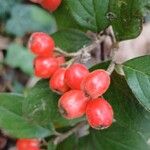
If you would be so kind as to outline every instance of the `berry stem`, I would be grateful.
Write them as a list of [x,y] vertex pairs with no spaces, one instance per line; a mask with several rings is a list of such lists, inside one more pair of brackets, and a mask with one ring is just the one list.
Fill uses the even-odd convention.
[[91,44],[89,46],[81,48],[80,50],[79,48],[79,51],[71,53],[69,53],[65,51],[58,47],[55,48],[55,51],[65,56],[66,57],[75,57],[79,56],[83,54],[84,51],[85,53],[85,51],[89,53],[90,52],[96,48],[97,46],[98,45],[104,41],[106,37],[106,35],[103,35],[101,36]]
[[75,62],[76,58],[77,57],[75,57],[71,59],[62,65],[64,67],[69,67],[70,66]]
[[108,74],[109,72],[109,75],[111,75],[115,69],[116,64],[115,59],[116,52],[118,51],[118,47],[119,47],[117,42],[113,45],[116,47],[112,48],[112,58],[111,63],[110,63],[108,68],[107,69]]
[[42,139],[42,145],[44,146],[48,146],[48,142],[44,139]]
[[53,141],[54,144],[57,145],[66,139],[74,133],[76,132],[83,127],[87,125],[87,122],[84,121],[78,124],[70,130],[68,132],[64,133],[61,134],[56,137]]
[[116,64],[114,61],[111,61],[111,62],[108,68],[107,67],[107,71],[109,74],[110,76],[112,74],[115,68]]
[[69,53],[65,51],[58,47],[57,48],[56,46],[55,51],[65,56],[66,57],[75,57],[79,55],[78,53],[80,52],[70,53]]
[[[111,62],[108,67],[107,70],[107,71],[109,74],[110,76],[112,74],[115,69],[116,65],[115,58],[116,52],[118,51],[118,47],[116,47],[112,49],[112,58]],[[116,43],[115,46],[118,46],[118,43]]]
[[112,47],[112,57],[111,62],[108,68],[107,69],[108,74],[109,72],[109,75],[111,75],[115,69],[116,65],[115,58],[115,56],[119,48],[119,44],[116,39],[115,35],[112,28],[110,29],[110,33],[109,33],[112,39],[113,44]]

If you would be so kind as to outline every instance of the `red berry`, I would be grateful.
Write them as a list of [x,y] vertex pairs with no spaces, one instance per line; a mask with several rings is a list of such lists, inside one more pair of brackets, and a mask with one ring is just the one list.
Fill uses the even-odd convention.
[[93,98],[96,98],[100,96],[104,93],[105,93],[108,88],[109,88],[110,82],[110,77],[108,73],[104,70],[96,70],[92,72],[82,81],[81,87],[84,92]]
[[56,58],[60,66],[65,63],[65,57],[63,56],[57,56]]
[[42,78],[46,78],[44,79],[51,77],[59,67],[58,63],[56,59],[57,58],[47,57],[39,57],[41,56],[37,57],[34,61],[34,68],[35,66],[34,71],[35,76]]
[[66,82],[71,89],[75,89],[80,90],[81,83],[84,77],[88,75],[89,73],[88,69],[84,65],[76,63],[77,64],[74,64],[71,66],[66,70],[65,79]]
[[61,3],[62,0],[43,0],[41,3],[42,7],[48,10],[49,11],[54,11],[58,8]]
[[40,150],[40,145],[39,140],[35,139],[19,139],[16,144],[17,150]]
[[111,125],[113,121],[113,110],[111,106],[107,101],[102,98],[98,98],[96,99],[90,100],[87,105],[86,112],[86,116],[89,123],[91,127],[98,129],[103,129],[108,127],[111,126]]
[[69,88],[65,82],[64,78],[65,76],[66,69],[65,68],[61,68],[59,69],[55,72],[50,80],[50,83],[49,84],[51,89],[58,92],[59,93],[64,93],[68,91],[69,89]]
[[72,119],[80,117],[83,115],[84,115],[86,108],[87,103],[89,99],[85,96],[84,92],[79,90],[72,90],[68,92],[67,91],[64,95],[63,94],[59,100],[58,104],[60,112],[64,117],[68,119]]
[[29,48],[34,54],[42,56],[52,56],[53,54],[54,49],[55,45],[54,41],[50,36],[45,33],[41,32],[36,32],[32,34],[29,40],[28,46]]

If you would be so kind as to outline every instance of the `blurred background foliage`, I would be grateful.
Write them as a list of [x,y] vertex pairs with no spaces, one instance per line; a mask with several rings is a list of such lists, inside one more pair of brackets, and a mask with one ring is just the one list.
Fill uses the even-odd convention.
[[[40,6],[33,3],[27,0],[0,0],[0,92],[8,92],[26,94],[37,81],[38,79],[33,76],[33,67],[32,62],[34,58],[33,54],[29,51],[27,45],[28,39],[31,33],[37,31],[45,32],[49,34],[54,34],[57,30],[57,26],[56,21],[54,15],[40,7]],[[6,136],[0,130],[0,148],[5,150],[11,148],[15,145],[16,140]],[[15,108],[16,112],[19,107]],[[0,99],[3,100],[2,96]],[[13,103],[13,99],[11,99]],[[11,102],[9,102],[12,106]],[[21,133],[21,131],[18,132]]]
[[52,34],[57,31],[57,26],[55,18],[51,13],[45,10],[38,5],[35,4],[28,1],[22,0],[1,0],[0,3],[0,92],[7,91],[16,92],[20,92],[22,93],[25,89],[26,91],[25,85],[28,84],[29,86],[34,84],[32,83],[36,82],[36,80],[33,76],[33,69],[32,62],[34,58],[34,57],[29,51],[27,47],[27,41],[31,33],[37,31],[45,32],[49,34]]

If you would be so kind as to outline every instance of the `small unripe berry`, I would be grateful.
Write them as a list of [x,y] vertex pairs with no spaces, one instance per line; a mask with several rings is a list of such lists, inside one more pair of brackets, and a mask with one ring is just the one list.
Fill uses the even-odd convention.
[[113,110],[111,106],[105,99],[101,98],[97,98],[97,99],[90,100],[87,105],[86,111],[86,115],[88,122],[92,128],[98,129],[102,129],[107,128],[112,125],[113,119]]
[[59,6],[60,5],[62,0],[43,0],[41,3],[42,7],[48,10],[48,11],[52,11],[52,12],[56,10]]
[[17,150],[40,150],[40,144],[39,140],[35,139],[19,139],[16,144]]
[[55,72],[59,67],[58,63],[56,59],[57,58],[47,57],[42,57],[38,56],[40,57],[35,58],[34,63],[34,72],[35,76],[42,78],[50,78]]
[[28,45],[29,49],[35,54],[39,56],[52,56],[53,54],[54,49],[55,45],[54,41],[50,36],[45,33],[41,32],[36,32],[32,34],[29,40]]
[[64,78],[65,76],[66,69],[64,68],[59,68],[53,75],[50,80],[49,84],[51,89],[54,91],[56,91],[61,94],[66,92],[70,89],[65,82]]
[[78,118],[84,115],[85,113],[87,103],[89,99],[85,96],[84,92],[79,90],[72,90],[65,93],[65,94],[61,96],[61,98],[59,100],[58,104],[60,112],[65,118],[69,119],[73,119]]
[[71,65],[66,71],[65,78],[65,80],[68,85],[71,89],[75,89],[80,90],[82,79],[83,81],[84,77],[88,75],[89,73],[88,69],[84,65],[76,63],[76,64]]
[[88,95],[92,98],[96,98],[100,96],[105,93],[108,88],[109,88],[110,82],[110,77],[108,73],[104,70],[96,70],[92,72],[86,77],[85,77],[81,84],[81,89]]

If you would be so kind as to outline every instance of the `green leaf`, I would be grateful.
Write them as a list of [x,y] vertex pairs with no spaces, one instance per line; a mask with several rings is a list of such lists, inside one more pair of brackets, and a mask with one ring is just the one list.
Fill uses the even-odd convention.
[[30,122],[26,120],[27,119],[22,116],[22,102],[24,101],[24,97],[20,95],[15,94],[1,93],[0,96],[0,128],[6,133],[14,137],[19,138],[30,138],[37,137],[37,138],[49,136],[50,132],[49,130],[38,125],[31,124]]
[[73,16],[79,24],[87,29],[89,29],[96,32],[100,31],[107,27],[109,24],[109,22],[106,17],[107,10],[108,8],[109,0],[101,1],[103,0],[75,0],[77,1],[71,0],[66,0],[70,10]]
[[75,0],[77,1],[71,0],[66,0],[67,3],[69,7],[70,12],[79,25],[83,27],[87,30],[91,30],[95,32],[99,32],[105,29],[110,25],[113,27],[115,35],[118,40],[122,40],[129,39],[137,37],[140,33],[142,28],[141,29],[142,24],[143,10],[149,4],[148,0],[143,1],[139,0],[122,0],[124,1],[118,0],[104,0],[106,1],[100,0]]
[[150,1],[148,0],[143,0],[143,7],[142,5],[143,11],[142,9],[143,13],[144,14],[149,14],[150,10]]
[[69,52],[77,51],[78,50],[84,46],[92,42],[91,39],[86,36],[86,34],[78,30],[69,29],[67,30],[61,30],[52,35],[55,41],[57,46]]
[[13,6],[17,4],[15,3],[19,3],[23,0],[1,0],[0,3],[0,18],[2,18],[6,17],[6,14],[10,12]]
[[55,126],[55,128],[61,128],[61,127],[73,125],[85,119],[83,118],[81,118],[69,121],[63,118],[60,114],[58,110],[58,102],[59,96],[55,93],[53,92],[49,89],[48,80],[41,80],[31,89],[27,96],[23,106],[23,113],[26,118],[32,122],[48,128],[53,132],[54,128],[53,126]]
[[135,131],[121,126],[116,123],[114,123],[110,128],[103,130],[100,131],[94,130],[91,129],[89,135],[81,138],[77,140],[77,137],[70,137],[58,145],[57,150],[59,150],[73,149],[74,147],[79,150],[93,150],[91,149],[98,150],[129,150],[149,150],[150,146],[149,144],[148,146],[148,141],[145,140],[141,134],[142,133],[135,132]]
[[9,45],[7,52],[7,54],[5,60],[6,64],[10,65],[10,66],[15,68],[19,68],[26,73],[30,75],[34,74],[33,73],[33,60],[34,56],[29,52],[27,48],[23,47],[23,46],[16,43],[11,43],[13,44]]
[[91,130],[91,134],[88,136],[80,139],[78,145],[77,149],[80,150],[92,150],[90,149],[99,150],[112,150],[110,149],[117,150],[149,150],[149,148],[150,148],[146,142],[140,134],[129,129],[123,127],[116,124],[113,125],[113,126],[106,130],[99,131],[93,130]]
[[49,142],[48,145],[48,150],[56,150],[56,145],[55,145],[51,142]]
[[22,114],[22,103],[24,99],[25,98],[21,95],[17,94],[10,93],[12,94],[8,93],[0,93],[0,107],[7,108],[7,110],[8,110],[17,114],[20,115]]
[[144,56],[142,57],[141,57],[130,60],[123,64],[123,68],[125,73],[126,79],[131,89],[141,104],[148,110],[150,110],[150,64],[150,56]]
[[[56,101],[58,98],[58,96],[52,93],[49,88],[48,85],[48,81],[46,80],[42,81],[41,81],[36,84],[35,87],[32,88],[25,99],[23,106],[23,112],[24,116],[26,116],[30,121],[40,125],[44,127],[50,128],[52,130],[51,132],[55,131],[54,130],[54,127],[52,125],[52,120],[51,122],[52,115],[55,115],[53,111],[53,101]],[[52,109],[51,107],[52,105]]]
[[[81,28],[76,22],[75,20],[69,12],[68,7],[65,0],[63,0],[60,6],[53,14],[55,17],[57,23],[58,29],[58,30],[62,30],[70,28],[74,28],[79,29]],[[70,19],[67,19],[68,18]]]
[[67,150],[65,149],[70,150],[74,150],[74,149],[78,143],[78,139],[77,138],[74,134],[68,137],[68,138],[58,145],[56,150]]
[[109,20],[110,18],[111,25],[112,25],[115,32],[117,38],[120,40],[128,39],[137,37],[140,33],[142,29],[142,10],[141,6],[143,2],[140,0],[127,0],[123,1],[117,0],[110,0],[108,16]]
[[50,131],[47,129],[35,124],[31,124],[29,120],[28,122],[25,118],[15,114],[0,106],[0,125],[1,129],[4,129],[4,132],[7,133],[12,136],[18,138],[41,138],[46,137],[50,135]]
[[40,31],[50,33],[50,34],[55,32],[56,30],[56,24],[55,20],[52,15],[47,12],[43,9],[34,5],[30,5],[20,4],[14,6],[11,12],[11,17],[7,22],[6,27],[6,31],[9,33],[13,34],[17,36],[22,36],[26,34],[27,32],[31,32]]
[[90,72],[91,72],[98,69],[102,69],[106,70],[108,67],[110,63],[108,60],[107,62],[105,62],[95,65],[90,68]]

